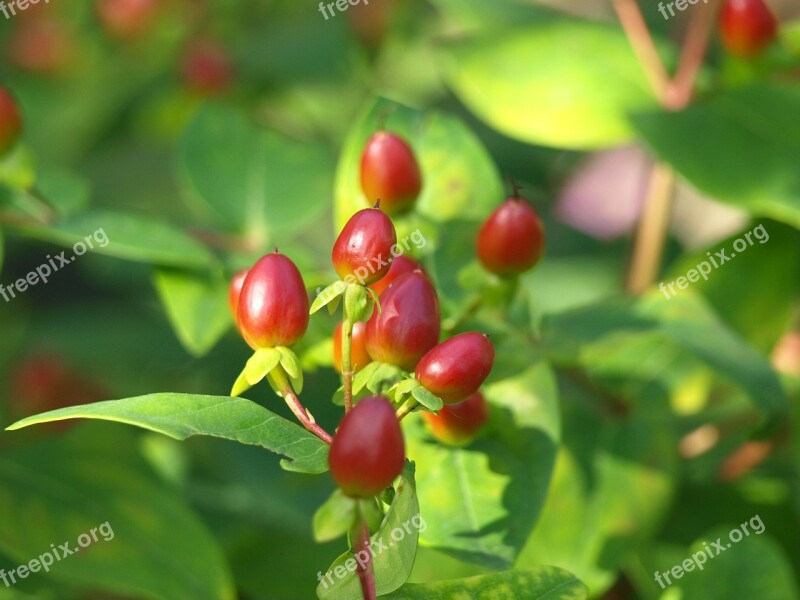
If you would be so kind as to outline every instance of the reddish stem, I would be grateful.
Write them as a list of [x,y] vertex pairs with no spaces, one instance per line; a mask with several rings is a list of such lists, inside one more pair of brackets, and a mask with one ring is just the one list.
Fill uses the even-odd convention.
[[376,600],[377,596],[372,558],[369,529],[363,517],[359,514],[354,537],[354,552],[358,557],[361,552],[366,553],[366,558],[362,562],[357,560],[357,566],[356,570],[360,581],[364,600]]

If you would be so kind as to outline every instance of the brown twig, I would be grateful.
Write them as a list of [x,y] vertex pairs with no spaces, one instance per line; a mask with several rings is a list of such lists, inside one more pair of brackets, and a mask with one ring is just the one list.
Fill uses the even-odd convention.
[[716,18],[718,6],[718,0],[711,0],[709,5],[702,5],[697,7],[689,26],[683,45],[680,62],[673,80],[670,85],[665,100],[665,106],[672,110],[682,110],[689,105],[694,95],[697,79],[709,46]]
[[298,398],[280,367],[271,371],[271,375],[291,411],[306,429],[330,445],[333,439],[331,435],[320,426],[314,420]]

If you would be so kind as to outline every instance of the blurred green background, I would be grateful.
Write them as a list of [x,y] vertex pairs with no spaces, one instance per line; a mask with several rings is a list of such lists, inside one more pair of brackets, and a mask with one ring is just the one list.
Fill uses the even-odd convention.
[[[357,184],[358,157],[368,135],[383,125],[408,137],[422,164],[425,183],[416,213],[397,222],[399,237],[419,227],[431,244],[417,254],[437,282],[446,321],[462,317],[471,299],[489,285],[474,261],[473,238],[481,221],[502,201],[512,176],[540,213],[548,231],[547,257],[523,278],[508,315],[490,307],[459,324],[498,334],[498,361],[488,389],[495,413],[487,435],[467,450],[442,449],[414,421],[408,424],[410,457],[416,460],[421,509],[429,524],[409,581],[420,583],[547,564],[568,568],[588,586],[592,599],[800,598],[800,446],[796,432],[800,363],[800,12],[795,2],[774,3],[783,23],[780,40],[753,63],[730,58],[713,39],[693,106],[676,113],[661,110],[609,5],[593,0],[541,3],[506,0],[372,0],[326,19],[313,2],[251,0],[84,2],[52,0],[0,21],[0,82],[18,98],[25,119],[24,140],[0,162],[0,283],[8,285],[101,228],[109,240],[10,301],[0,300],[0,412],[3,424],[59,406],[166,391],[225,395],[251,352],[233,330],[226,297],[229,277],[277,245],[301,267],[310,292],[334,280],[329,251],[339,227],[366,202]],[[201,437],[182,443],[115,423],[76,423],[0,434],[0,568],[9,569],[108,520],[116,538],[1,592],[0,599],[312,599],[318,576],[344,548],[342,543],[315,544],[309,522],[334,487],[329,477],[288,473],[264,449]],[[771,237],[668,302],[656,288],[638,300],[622,295],[632,239],[654,157],[678,172],[678,187],[659,281],[669,282],[760,223]],[[317,315],[298,351],[307,369],[304,402],[329,431],[341,413],[329,400],[339,383],[329,355],[334,318]],[[711,541],[758,513],[767,529],[663,592],[651,575],[686,558],[694,541]],[[691,11],[667,23],[652,2],[642,4],[666,63],[673,66]],[[264,385],[247,394],[288,419],[292,415]],[[468,506],[478,506],[478,522],[463,522]],[[465,489],[455,489],[462,474],[472,477]]]

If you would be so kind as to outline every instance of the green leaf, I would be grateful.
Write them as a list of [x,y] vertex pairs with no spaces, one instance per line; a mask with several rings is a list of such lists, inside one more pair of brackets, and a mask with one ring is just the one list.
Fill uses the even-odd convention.
[[421,537],[420,544],[440,549],[461,559],[495,568],[509,568],[535,524],[545,499],[560,437],[560,421],[557,390],[553,374],[547,365],[541,362],[521,375],[487,386],[484,391],[491,408],[491,420],[481,437],[465,448],[446,446],[432,439],[419,418],[408,418],[405,429],[409,457],[417,462],[420,503],[424,508],[428,527]]
[[370,380],[380,368],[383,363],[374,361],[368,364],[354,375],[352,390],[354,394],[361,392],[367,385]]
[[54,243],[69,248],[80,243],[85,245],[89,253],[96,253],[138,262],[168,266],[200,268],[207,268],[215,263],[215,258],[206,248],[179,230],[152,218],[103,210],[98,210],[71,216],[52,225],[40,227],[19,227],[20,231],[30,237]]
[[[455,219],[481,220],[495,208],[503,193],[503,185],[497,169],[488,153],[477,136],[458,119],[438,113],[424,113],[378,97],[366,109],[349,133],[339,160],[336,179],[335,223],[339,232],[354,213],[375,203],[364,196],[360,181],[360,160],[365,145],[370,136],[380,128],[379,123],[385,121],[385,129],[403,136],[409,141],[421,166],[423,177],[423,188],[416,205],[416,211],[425,217],[440,222]],[[398,231],[398,241],[404,240],[403,231]]]
[[154,276],[154,285],[178,338],[189,353],[196,357],[204,356],[231,327],[231,319],[227,300],[228,284],[221,276],[210,276],[194,271],[167,269],[158,269]]
[[339,280],[328,286],[317,295],[310,308],[310,315],[315,313],[328,304],[339,300],[341,295],[344,294],[348,286],[348,284],[342,280]]
[[0,464],[0,552],[16,565],[26,563],[65,542],[76,549],[78,537],[95,529],[96,542],[55,562],[47,573],[40,571],[20,584],[35,580],[56,590],[45,598],[64,598],[70,586],[104,596],[184,600],[232,600],[236,597],[235,586],[222,551],[204,525],[187,505],[180,494],[156,480],[136,450],[136,437],[129,432],[88,426],[46,443],[5,450]]
[[278,351],[280,359],[280,364],[285,371],[292,383],[292,387],[297,395],[303,392],[303,370],[300,360],[292,350],[286,347],[279,346],[275,348]]
[[462,579],[422,584],[407,584],[397,592],[386,596],[386,600],[453,600],[457,599],[490,600],[514,600],[518,599],[533,600],[585,600],[588,596],[588,589],[573,575],[567,571],[554,567],[546,566],[533,569],[520,569],[471,577]]
[[[416,554],[419,533],[427,528],[428,524],[420,514],[419,504],[415,487],[414,468],[412,463],[407,465],[400,479],[394,499],[379,529],[371,537],[374,556],[372,561],[374,568],[377,594],[381,596],[397,589],[404,584],[411,572]],[[321,582],[317,588],[317,596],[322,600],[362,600],[362,593],[353,558],[353,553],[348,551],[339,556],[324,574]]]
[[396,382],[405,377],[405,372],[397,366],[386,363],[376,363],[377,367],[368,379],[366,386],[371,392],[378,394],[382,394]]
[[5,185],[16,190],[27,190],[32,187],[36,177],[33,154],[28,147],[21,144],[17,144],[10,153],[0,157],[0,185]]
[[251,386],[255,385],[267,376],[282,360],[282,355],[277,348],[260,348],[254,352],[253,356],[248,361],[245,368],[245,376],[248,382]]
[[323,543],[337,539],[350,531],[356,514],[357,501],[345,495],[338,487],[324,504],[314,513],[313,526],[314,539],[319,543]]
[[687,291],[671,299],[655,292],[637,301],[617,298],[546,317],[542,326],[544,346],[551,356],[570,364],[584,365],[584,357],[592,357],[592,346],[611,339],[621,343],[637,343],[644,336],[655,336],[679,349],[688,352],[743,389],[765,416],[780,420],[787,410],[787,398],[768,360],[750,347],[719,320],[699,297]]
[[26,418],[9,426],[6,430],[15,430],[32,425],[77,418],[96,419],[125,423],[160,433],[182,441],[197,434],[233,440],[245,444],[261,446],[284,457],[281,464],[288,470],[310,473],[321,473],[327,470],[327,444],[301,427],[282,418],[250,400],[227,397],[170,393],[161,393],[77,406],[61,409]]
[[58,168],[43,168],[37,173],[36,182],[36,189],[46,200],[50,206],[54,207],[59,215],[64,217],[81,212],[88,207],[91,190],[89,182],[70,171]]
[[800,153],[800,90],[796,85],[761,82],[756,86],[727,91],[695,104],[682,112],[656,112],[638,115],[632,121],[638,132],[661,159],[671,165],[692,184],[710,197],[746,210],[753,214],[767,216],[800,228],[800,176],[795,159]]
[[345,291],[344,296],[345,316],[353,323],[366,320],[369,316],[368,312],[369,308],[369,294],[363,286],[358,284],[350,284]]
[[677,441],[672,428],[665,425],[664,419],[644,412],[637,418],[616,419],[602,418],[597,409],[598,398],[584,398],[574,389],[565,387],[561,393],[578,407],[564,408],[564,440],[538,523],[526,541],[514,565],[520,569],[547,563],[569,570],[583,581],[599,596],[617,580],[619,570],[629,556],[653,537],[666,515],[675,490],[678,468],[675,448]]
[[596,22],[564,18],[533,27],[504,29],[454,43],[445,49],[445,62],[449,80],[458,97],[477,115],[505,135],[530,143],[562,148],[595,149],[623,143],[633,136],[626,114],[657,106],[642,70],[621,28]]
[[182,182],[188,196],[202,203],[221,222],[238,232],[262,235],[280,232],[281,236],[301,228],[316,217],[328,206],[332,175],[332,162],[323,145],[318,143],[301,143],[269,130],[251,121],[244,113],[220,105],[204,107],[190,124],[180,144],[178,164]]
[[410,392],[412,396],[419,404],[432,411],[439,411],[444,405],[442,399],[420,385],[419,387],[414,387]]
[[[781,545],[767,533],[756,534],[749,530],[749,536],[744,536],[738,523],[731,523],[729,527],[719,527],[707,532],[688,548],[676,548],[673,552],[663,551],[656,554],[654,561],[648,561],[650,579],[649,584],[661,589],[653,574],[657,571],[662,574],[676,566],[682,566],[684,560],[696,555],[697,563],[690,562],[692,570],[684,572],[679,580],[668,574],[671,585],[667,587],[667,579],[662,575],[661,580],[667,589],[674,589],[682,600],[704,600],[710,598],[757,598],[765,600],[786,600],[800,597],[800,590],[795,581],[792,563]],[[735,528],[743,538],[737,543],[732,542],[729,536]],[[722,542],[722,552],[711,544],[718,540]],[[701,562],[705,561],[702,572],[694,565]],[[748,523],[752,520],[745,515],[741,522]],[[706,549],[714,556],[709,560]],[[770,524],[762,520],[768,531]]]

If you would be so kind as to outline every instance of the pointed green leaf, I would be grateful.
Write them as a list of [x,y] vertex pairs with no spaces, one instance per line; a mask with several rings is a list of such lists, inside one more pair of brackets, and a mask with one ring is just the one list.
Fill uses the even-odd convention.
[[321,291],[314,300],[310,308],[310,314],[314,314],[322,308],[337,299],[344,293],[348,286],[348,284],[342,280],[338,280]]
[[260,446],[285,457],[281,465],[288,470],[312,473],[321,473],[327,470],[328,445],[301,427],[282,418],[250,400],[239,398],[171,393],[161,393],[77,406],[61,409],[26,418],[9,426],[7,430],[15,430],[32,425],[77,418],[96,419],[125,423],[160,433],[182,441],[197,434],[233,440],[245,444]]
[[324,543],[341,537],[350,531],[356,514],[356,500],[350,498],[337,488],[333,493],[314,514],[313,523],[314,539],[319,543]]
[[453,600],[457,599],[494,600],[524,599],[529,600],[584,600],[589,597],[588,588],[576,577],[567,571],[555,567],[545,566],[534,569],[520,569],[454,580],[422,584],[407,584],[395,593],[385,596],[386,600]]
[[[379,596],[396,590],[409,578],[416,554],[419,534],[427,528],[427,523],[420,513],[415,484],[413,463],[407,463],[398,485],[397,492],[380,528],[371,537],[374,554],[373,563],[375,573],[376,589]],[[348,551],[339,556],[323,576],[323,580],[317,588],[317,595],[322,600],[363,600],[359,580],[354,569],[353,553]],[[342,573],[342,567],[345,573],[343,577],[338,577],[336,573]]]

